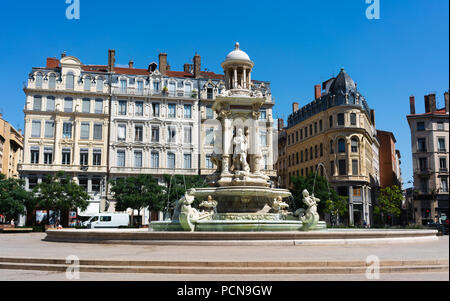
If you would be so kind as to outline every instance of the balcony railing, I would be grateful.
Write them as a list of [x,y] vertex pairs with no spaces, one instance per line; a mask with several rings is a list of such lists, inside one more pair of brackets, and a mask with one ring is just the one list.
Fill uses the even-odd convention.
[[179,91],[174,91],[160,90],[156,91],[152,89],[144,88],[146,89],[126,88],[114,87],[112,90],[113,94],[118,95],[126,95],[149,96],[160,96],[178,98],[195,98],[197,97],[195,92],[183,91],[177,90]]

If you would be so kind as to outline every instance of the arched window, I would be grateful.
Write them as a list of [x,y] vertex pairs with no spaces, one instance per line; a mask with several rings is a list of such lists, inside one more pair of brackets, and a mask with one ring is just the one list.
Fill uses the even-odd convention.
[[344,153],[346,152],[345,141],[345,140],[341,138],[341,139],[338,140],[338,152],[340,153]]
[[49,75],[49,89],[55,89],[56,81],[56,75],[52,73],[52,74]]
[[36,76],[36,88],[42,88],[42,81],[43,77],[41,73],[37,73]]
[[358,140],[356,138],[352,138],[351,141],[351,152],[355,152],[354,153],[358,152]]
[[74,74],[70,72],[66,74],[66,89],[73,90],[74,88]]

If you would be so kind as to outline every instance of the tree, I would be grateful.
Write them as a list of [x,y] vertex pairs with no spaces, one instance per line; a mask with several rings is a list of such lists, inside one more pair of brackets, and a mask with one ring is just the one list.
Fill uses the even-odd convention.
[[159,185],[157,180],[150,175],[146,174],[140,174],[137,176],[133,176],[112,181],[112,185],[111,190],[114,194],[117,202],[115,207],[119,211],[124,211],[130,208],[133,210],[131,217],[131,224],[134,225],[134,210],[138,210],[138,218],[140,215],[139,213],[142,208],[148,207],[152,211],[158,211],[162,210],[164,206],[163,187]]
[[[386,224],[385,217],[389,216],[393,216],[398,217],[401,212],[401,207],[403,199],[403,195],[398,186],[394,185],[392,187],[381,188],[378,200],[378,204],[374,206],[374,214],[380,215],[382,223]],[[392,217],[391,220],[392,222]]]
[[339,218],[340,216],[344,216],[348,211],[348,197],[341,196],[337,196],[337,199],[333,200],[326,200],[325,205],[325,210],[323,210],[327,213],[330,213],[334,222],[332,220],[332,224],[339,224]]
[[12,178],[6,179],[4,175],[0,173],[0,213],[5,215],[7,221],[14,219],[20,214],[24,214],[26,211],[26,205],[32,198],[32,194],[23,189],[23,181],[21,180]]
[[185,193],[187,189],[194,188],[198,188],[207,187],[207,184],[204,179],[200,176],[194,176],[172,175],[174,176],[168,175],[164,175],[163,178],[166,184],[166,189],[165,187],[166,195],[164,196],[165,208],[167,210],[173,209],[176,203]]
[[82,210],[86,210],[89,204],[90,196],[86,193],[82,187],[75,183],[72,179],[67,177],[64,172],[58,172],[54,175],[49,175],[44,178],[42,182],[37,185],[33,190],[37,202],[37,206],[50,210],[58,211],[66,213],[70,210],[78,208]]
[[315,179],[315,173],[309,173],[306,177],[302,176],[294,177],[292,179],[292,185],[291,192],[293,196],[296,208],[292,209],[306,208],[303,202],[303,197],[302,193],[304,189],[307,189],[310,194],[314,193],[315,197],[319,198],[322,201],[318,203],[318,213],[322,215],[326,212],[327,206],[327,199],[333,202],[338,201],[338,197],[334,189],[331,188],[326,178],[318,175]]

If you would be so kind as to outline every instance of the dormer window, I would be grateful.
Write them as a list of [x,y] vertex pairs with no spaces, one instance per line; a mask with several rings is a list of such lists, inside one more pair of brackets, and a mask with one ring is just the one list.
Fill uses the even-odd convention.
[[56,75],[52,73],[51,75],[50,73],[49,80],[49,84],[48,88],[51,89],[55,89],[56,83]]
[[36,76],[36,88],[42,88],[42,81],[43,77],[41,73],[37,73]]
[[88,75],[86,78],[85,76],[84,83],[84,90],[86,91],[90,91],[91,89],[91,79]]

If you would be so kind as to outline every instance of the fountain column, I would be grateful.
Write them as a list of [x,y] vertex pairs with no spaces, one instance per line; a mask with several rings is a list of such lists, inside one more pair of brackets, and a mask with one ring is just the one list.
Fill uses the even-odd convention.
[[228,174],[229,172],[229,163],[230,145],[232,137],[231,138],[230,132],[231,126],[230,128],[231,120],[225,117],[222,120],[222,143],[223,147],[222,152],[222,173],[224,174]]

